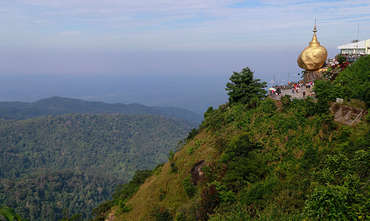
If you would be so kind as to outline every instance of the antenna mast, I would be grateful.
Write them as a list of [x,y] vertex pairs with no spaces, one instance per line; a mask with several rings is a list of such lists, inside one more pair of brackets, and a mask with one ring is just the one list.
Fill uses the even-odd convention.
[[357,24],[357,47],[358,49],[359,36],[359,24]]

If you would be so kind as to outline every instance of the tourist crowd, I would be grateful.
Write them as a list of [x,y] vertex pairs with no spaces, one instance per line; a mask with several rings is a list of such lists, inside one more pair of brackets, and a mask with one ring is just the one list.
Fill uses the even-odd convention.
[[280,99],[282,96],[289,95],[292,97],[302,99],[308,96],[314,96],[314,91],[313,93],[312,89],[315,83],[311,81],[305,83],[302,81],[298,82],[290,82],[286,85],[277,85],[270,88],[269,89],[269,96],[273,98],[274,99]]

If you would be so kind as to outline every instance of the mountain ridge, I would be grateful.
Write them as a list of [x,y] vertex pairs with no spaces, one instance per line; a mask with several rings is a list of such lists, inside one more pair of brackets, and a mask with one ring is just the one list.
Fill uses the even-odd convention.
[[195,126],[199,124],[202,118],[199,114],[183,108],[173,107],[168,107],[148,106],[136,103],[129,104],[117,103],[112,104],[99,101],[88,101],[74,98],[70,98],[54,96],[33,102],[21,102],[17,101],[11,102],[8,101],[4,102],[0,102],[0,118],[17,120],[46,115],[57,115],[71,113],[117,113],[133,115],[156,115],[185,120],[192,123]]

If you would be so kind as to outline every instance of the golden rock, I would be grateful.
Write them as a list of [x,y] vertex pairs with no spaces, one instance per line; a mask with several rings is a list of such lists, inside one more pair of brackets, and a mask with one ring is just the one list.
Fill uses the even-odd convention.
[[309,46],[304,49],[299,56],[297,62],[299,66],[307,71],[315,71],[320,69],[324,64],[326,60],[328,55],[327,51],[325,47],[321,46],[317,39],[316,32],[317,32],[316,25],[314,27],[313,33],[314,32],[312,40],[309,44]]

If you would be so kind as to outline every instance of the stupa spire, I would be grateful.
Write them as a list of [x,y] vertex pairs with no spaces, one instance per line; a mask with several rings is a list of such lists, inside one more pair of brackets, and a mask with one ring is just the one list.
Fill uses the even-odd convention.
[[313,33],[312,41],[309,43],[312,44],[318,43],[319,44],[318,40],[317,39],[317,33],[316,35],[317,31],[316,18],[315,16],[315,21],[313,31],[314,35]]

